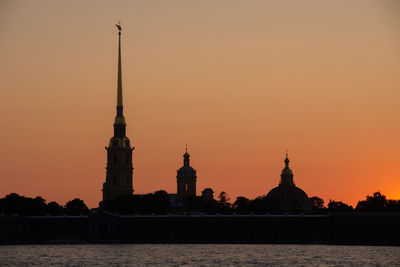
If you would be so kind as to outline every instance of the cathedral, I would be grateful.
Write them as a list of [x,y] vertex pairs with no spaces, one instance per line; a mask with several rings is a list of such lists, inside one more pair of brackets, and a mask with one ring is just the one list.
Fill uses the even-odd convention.
[[114,134],[109,143],[108,147],[106,147],[107,153],[106,180],[103,184],[103,202],[109,200],[114,199],[119,196],[126,195],[133,195],[133,177],[132,154],[134,147],[132,147],[129,139],[126,135],[126,124],[123,112],[122,83],[121,58],[121,26],[117,24],[118,30],[118,70],[117,93],[117,98],[116,115],[114,123]]
[[266,200],[268,204],[270,209],[276,212],[307,212],[311,211],[311,203],[306,193],[301,189],[296,186],[293,179],[293,173],[289,166],[289,160],[287,152],[286,157],[284,161],[285,166],[281,173],[281,179],[279,185],[271,190],[266,196]]
[[[109,144],[106,148],[107,154],[106,177],[102,191],[103,195],[103,199],[99,206],[102,206],[106,201],[115,199],[121,196],[133,195],[133,176],[132,153],[134,149],[126,135],[126,124],[123,112],[122,81],[121,58],[121,25],[116,25],[118,29],[118,66],[116,114],[114,122],[114,133],[109,142]],[[306,193],[295,185],[293,178],[293,173],[289,166],[289,160],[288,155],[286,152],[285,166],[282,171],[279,185],[271,190],[267,195],[265,199],[270,209],[279,212],[307,212],[311,210],[311,204]],[[196,184],[197,176],[196,171],[190,164],[190,155],[187,150],[187,145],[186,150],[183,156],[183,166],[177,170],[176,180],[177,184],[177,194],[168,194],[172,206],[182,206],[185,200],[196,198]],[[208,201],[213,201],[213,190],[207,187],[202,193],[201,198]]]

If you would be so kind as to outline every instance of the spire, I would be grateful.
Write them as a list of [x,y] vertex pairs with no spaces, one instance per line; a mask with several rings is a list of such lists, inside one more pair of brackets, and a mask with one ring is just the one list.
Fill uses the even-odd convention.
[[285,163],[285,168],[289,168],[289,162],[290,162],[288,158],[288,151],[286,148],[286,157],[284,161]]
[[116,25],[118,29],[118,37],[119,41],[118,46],[118,74],[117,93],[117,116],[121,117],[123,116],[123,112],[122,89],[122,79],[121,60],[121,34],[122,28],[119,21],[119,24],[116,24]]
[[284,162],[285,163],[285,167],[282,171],[281,176],[281,180],[280,185],[289,186],[293,186],[295,185],[293,179],[293,173],[291,169],[290,170],[289,165],[290,159],[289,161],[288,155],[287,148],[286,150],[286,154]]
[[183,155],[184,159],[184,164],[185,166],[189,166],[190,160],[189,161],[190,155],[187,151],[187,143],[185,149],[185,154]]
[[117,113],[115,118],[114,127],[114,136],[117,137],[125,137],[126,133],[126,126],[125,119],[123,115],[123,111],[122,90],[122,80],[121,59],[121,34],[122,28],[120,24],[121,23],[115,25],[118,29],[118,72],[117,93],[117,105],[116,109]]

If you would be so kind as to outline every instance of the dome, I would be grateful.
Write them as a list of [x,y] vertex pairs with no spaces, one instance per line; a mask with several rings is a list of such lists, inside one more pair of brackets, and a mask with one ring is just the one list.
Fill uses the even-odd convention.
[[182,166],[178,171],[177,169],[177,173],[179,177],[192,176],[196,176],[196,170],[190,166],[189,165],[186,165]]
[[293,180],[293,173],[289,166],[289,159],[286,153],[285,163],[285,167],[282,171],[281,176],[281,180],[278,186],[269,191],[265,199],[268,203],[269,209],[275,212],[307,212],[311,210],[311,203],[306,193],[301,189],[296,186]]
[[281,185],[279,186],[274,188],[267,194],[266,198],[268,201],[279,202],[298,202],[307,201],[308,197],[306,193],[301,189],[293,185],[294,186],[285,186]]

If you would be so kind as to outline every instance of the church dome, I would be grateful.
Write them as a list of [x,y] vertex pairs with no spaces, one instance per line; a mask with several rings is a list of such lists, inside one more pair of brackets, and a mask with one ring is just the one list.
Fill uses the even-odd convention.
[[289,161],[288,156],[286,153],[285,163],[285,167],[282,171],[281,176],[281,180],[278,186],[270,190],[266,197],[266,200],[273,209],[283,211],[287,211],[289,212],[298,210],[307,211],[309,208],[309,200],[307,194],[301,189],[296,186],[293,180],[293,173],[289,166]]
[[196,175],[196,170],[192,167],[188,165],[186,165],[182,166],[179,170],[178,168],[177,173],[180,177],[188,176],[191,176]]
[[266,198],[268,201],[279,202],[298,202],[307,201],[308,197],[306,193],[301,189],[293,185],[294,186],[288,186],[279,185],[279,186],[274,188],[267,194]]

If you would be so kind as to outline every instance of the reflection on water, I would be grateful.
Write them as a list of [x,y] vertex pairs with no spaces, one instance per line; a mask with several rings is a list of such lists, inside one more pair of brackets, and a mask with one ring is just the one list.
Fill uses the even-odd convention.
[[307,266],[313,265],[318,266],[349,266],[400,266],[400,247],[354,246],[308,245],[235,245],[231,244],[225,245],[188,245],[184,244],[178,245],[174,244],[156,245],[144,244],[146,245],[36,245],[0,246],[0,266],[144,266],[148,265],[165,266],[224,266],[228,265],[247,266],[269,265],[278,266],[300,265]]

